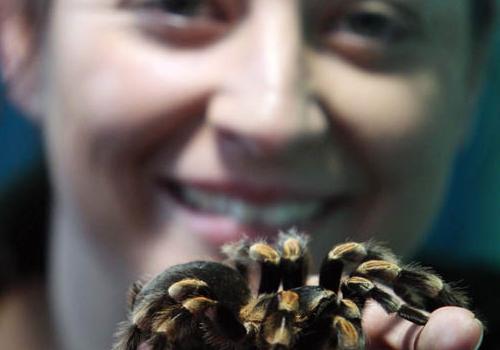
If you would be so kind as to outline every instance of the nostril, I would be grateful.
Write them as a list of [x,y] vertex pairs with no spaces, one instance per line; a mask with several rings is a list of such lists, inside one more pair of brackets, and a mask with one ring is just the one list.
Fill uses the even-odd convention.
[[218,129],[216,133],[218,147],[223,154],[234,156],[240,158],[265,158],[277,156],[277,153],[284,151],[283,147],[278,140],[273,140],[272,132],[270,132],[265,135],[259,134],[259,135],[247,133],[243,134],[227,129]]

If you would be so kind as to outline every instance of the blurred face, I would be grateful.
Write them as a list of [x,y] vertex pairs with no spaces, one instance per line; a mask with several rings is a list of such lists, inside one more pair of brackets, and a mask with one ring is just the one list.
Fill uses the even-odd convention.
[[437,209],[453,157],[464,135],[470,92],[468,70],[468,2],[464,0],[329,1],[267,0],[60,0],[55,3],[42,56],[45,83],[40,93],[43,102],[44,126],[55,183],[57,212],[72,217],[87,237],[123,257],[138,271],[156,271],[171,263],[216,255],[221,243],[238,239],[243,233],[251,237],[276,234],[277,230],[295,226],[312,234],[316,254],[325,254],[332,244],[347,237],[362,240],[375,236],[404,253],[414,247]]

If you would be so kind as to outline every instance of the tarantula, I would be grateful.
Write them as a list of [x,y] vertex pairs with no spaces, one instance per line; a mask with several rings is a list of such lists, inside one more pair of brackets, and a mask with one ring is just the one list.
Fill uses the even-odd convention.
[[[390,250],[373,242],[358,243],[352,242],[335,245],[321,263],[318,286],[305,286],[310,258],[307,251],[308,237],[293,231],[281,233],[275,246],[263,241],[252,242],[245,240],[222,247],[229,260],[223,263],[199,261],[173,266],[158,275],[146,284],[135,282],[129,294],[129,319],[121,324],[113,350],[136,350],[140,344],[147,342],[153,350],[188,349],[342,349],[346,350],[363,349],[365,341],[361,324],[363,306],[369,298],[383,306],[387,313],[394,313],[418,325],[425,325],[430,312],[444,305],[467,307],[468,301],[463,293],[453,288],[428,269],[414,265],[402,266]],[[257,294],[253,296],[249,285],[251,272],[256,266],[261,271]]]

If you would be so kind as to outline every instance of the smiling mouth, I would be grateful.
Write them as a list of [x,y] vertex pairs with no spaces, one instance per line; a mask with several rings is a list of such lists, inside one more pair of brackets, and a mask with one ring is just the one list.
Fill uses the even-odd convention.
[[285,228],[317,221],[352,201],[352,196],[346,194],[325,196],[297,194],[292,191],[279,190],[275,188],[252,188],[230,184],[183,183],[172,180],[162,179],[159,184],[182,206],[193,212],[200,214],[229,218],[241,224],[264,227],[281,227]]

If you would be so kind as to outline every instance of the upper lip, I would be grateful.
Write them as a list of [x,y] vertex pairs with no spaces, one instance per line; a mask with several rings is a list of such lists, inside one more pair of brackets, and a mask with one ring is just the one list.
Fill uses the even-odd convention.
[[212,193],[215,195],[222,195],[243,200],[250,203],[261,204],[269,204],[286,201],[294,202],[316,200],[327,200],[335,195],[327,190],[308,189],[280,184],[254,184],[247,182],[204,180],[183,180],[168,178],[160,178],[160,184],[166,186],[175,191],[180,191],[182,187],[190,187],[208,193]]

